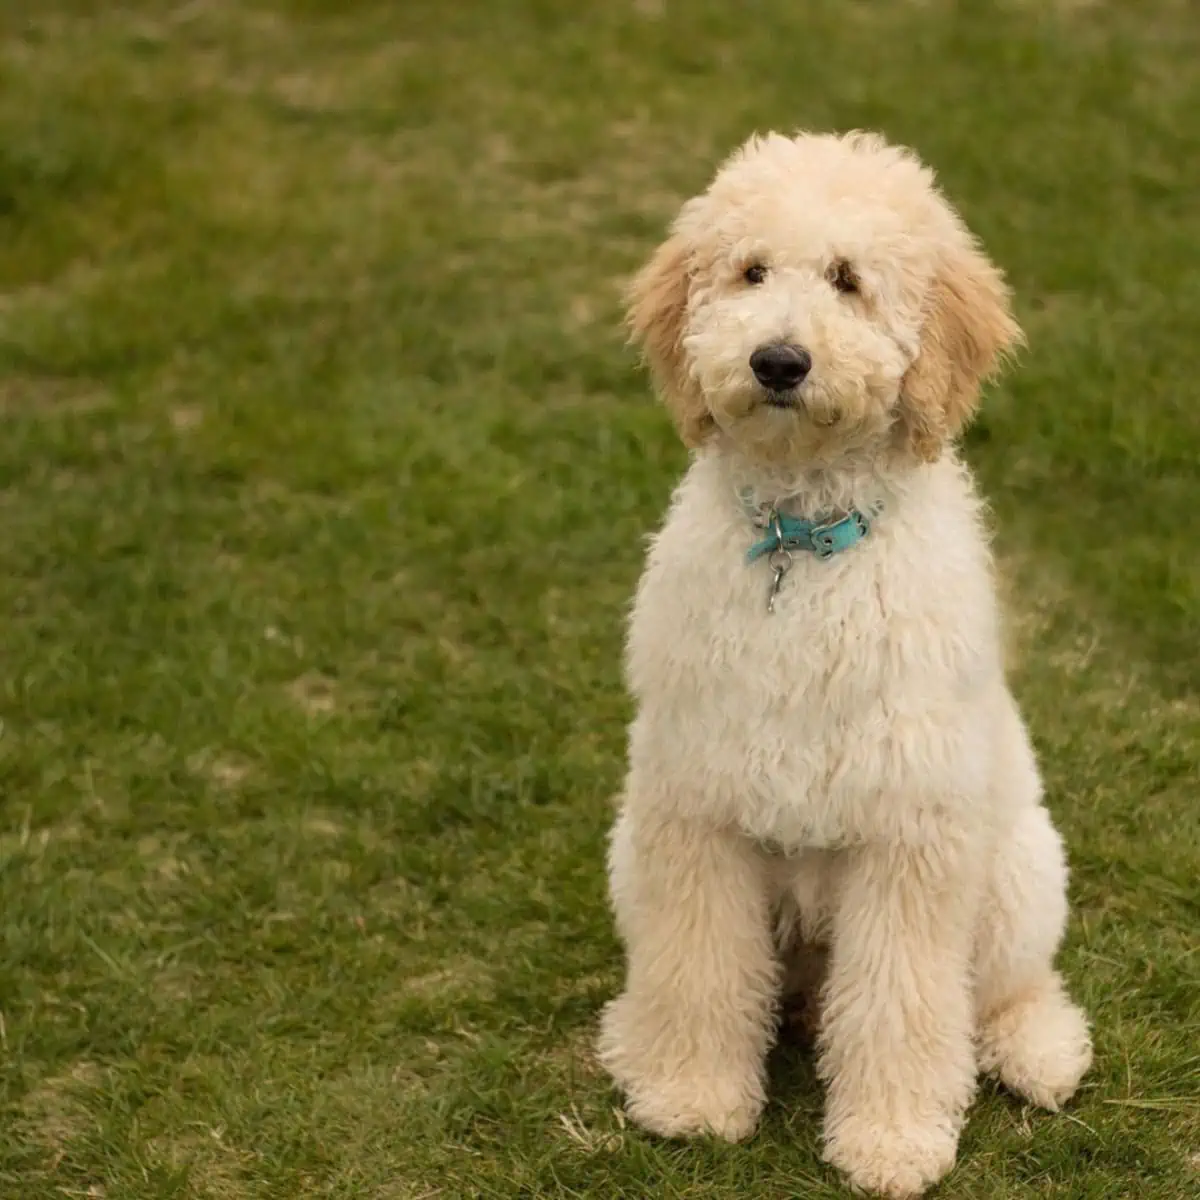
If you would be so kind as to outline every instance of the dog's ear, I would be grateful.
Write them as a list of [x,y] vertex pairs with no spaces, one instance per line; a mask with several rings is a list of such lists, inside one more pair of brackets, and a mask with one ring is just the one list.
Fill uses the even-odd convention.
[[1010,292],[999,270],[975,246],[957,248],[939,267],[931,284],[918,356],[901,384],[902,433],[917,456],[928,461],[935,461],[946,444],[961,432],[977,408],[981,384],[997,369],[1003,356],[1023,342],[1023,335],[1010,310]]
[[674,232],[656,251],[634,278],[627,291],[627,321],[632,341],[640,347],[664,402],[674,419],[683,442],[690,447],[698,446],[715,425],[698,386],[688,372],[682,339],[691,278],[690,250],[684,238]]

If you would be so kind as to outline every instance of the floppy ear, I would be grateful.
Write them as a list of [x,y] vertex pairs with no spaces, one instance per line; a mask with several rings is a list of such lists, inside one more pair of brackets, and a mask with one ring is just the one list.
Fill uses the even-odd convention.
[[974,246],[959,248],[940,265],[931,286],[918,357],[905,376],[901,389],[902,430],[910,447],[925,461],[935,461],[946,443],[960,434],[977,408],[981,385],[997,368],[1003,355],[1023,342],[1023,335],[1011,312],[1009,290],[999,270]]
[[627,292],[627,321],[633,342],[640,346],[664,402],[674,419],[683,442],[690,447],[698,446],[715,424],[697,385],[688,372],[682,340],[690,282],[690,253],[684,238],[673,233],[655,252],[649,261],[634,278]]

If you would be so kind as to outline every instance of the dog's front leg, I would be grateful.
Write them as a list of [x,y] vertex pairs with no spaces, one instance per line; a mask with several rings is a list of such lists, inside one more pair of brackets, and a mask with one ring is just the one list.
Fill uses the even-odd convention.
[[773,1032],[778,986],[778,967],[770,933],[765,871],[761,854],[740,835],[687,821],[636,817],[626,811],[614,831],[610,855],[610,887],[619,929],[627,947],[628,969],[625,992],[604,1011],[600,1039],[600,1059],[625,1091],[630,1115],[648,1130],[667,1136],[712,1132],[733,1141],[752,1133],[764,1102],[764,1062]]
[[922,847],[871,845],[847,851],[834,923],[830,965],[822,1016],[820,1072],[828,1088],[824,1134],[826,1159],[847,1173],[853,1185],[890,1197],[916,1196],[947,1172],[954,1162],[959,1130],[975,1086],[970,971],[972,932],[980,887],[976,858],[944,843]]

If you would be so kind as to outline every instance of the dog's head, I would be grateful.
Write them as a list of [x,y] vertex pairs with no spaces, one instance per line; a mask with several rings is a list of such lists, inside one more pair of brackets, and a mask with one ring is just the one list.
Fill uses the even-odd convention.
[[923,459],[935,459],[973,414],[982,382],[1020,337],[1003,279],[935,186],[933,176],[911,153],[870,134],[753,137],[722,166],[707,192],[685,203],[667,239],[635,279],[629,292],[629,322],[686,443],[696,447],[719,430],[747,454],[764,461],[788,465],[829,464],[894,446]]

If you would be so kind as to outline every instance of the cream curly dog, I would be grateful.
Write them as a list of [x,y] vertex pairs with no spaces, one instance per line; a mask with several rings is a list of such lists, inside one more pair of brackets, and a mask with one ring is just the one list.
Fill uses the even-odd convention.
[[959,1132],[981,1068],[1035,1103],[1054,1110],[1073,1093],[1092,1058],[1088,1026],[1052,965],[1067,916],[1064,851],[1045,808],[1031,745],[1005,680],[995,588],[979,500],[951,444],[975,408],[981,383],[1020,336],[1004,282],[916,158],[871,134],[754,137],[724,164],[706,193],[689,201],[631,290],[630,323],[693,458],[649,553],[629,628],[626,671],[638,708],[629,733],[629,769],[609,856],[611,898],[628,959],[625,991],[604,1013],[599,1050],[637,1122],[660,1134],[749,1135],[764,1105],[764,1063],[786,986],[820,984],[819,1070],[827,1086],[824,1152],[859,1187],[897,1197],[918,1194],[953,1166]]

